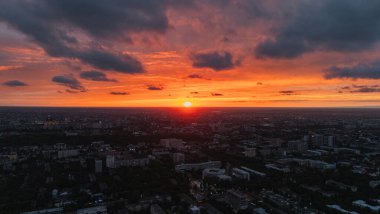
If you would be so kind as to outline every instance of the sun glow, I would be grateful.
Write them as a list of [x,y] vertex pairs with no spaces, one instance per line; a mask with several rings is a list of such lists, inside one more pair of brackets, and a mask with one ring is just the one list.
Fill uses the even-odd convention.
[[192,105],[192,103],[188,101],[187,101],[183,103],[183,106],[187,108],[191,107]]

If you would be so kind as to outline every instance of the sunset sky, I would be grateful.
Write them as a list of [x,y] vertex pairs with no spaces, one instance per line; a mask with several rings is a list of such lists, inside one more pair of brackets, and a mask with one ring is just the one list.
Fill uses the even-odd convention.
[[360,0],[174,0],[0,0],[0,106],[100,106],[133,107],[180,106],[187,100],[195,107],[212,106],[334,107],[345,106],[380,106],[380,1]]

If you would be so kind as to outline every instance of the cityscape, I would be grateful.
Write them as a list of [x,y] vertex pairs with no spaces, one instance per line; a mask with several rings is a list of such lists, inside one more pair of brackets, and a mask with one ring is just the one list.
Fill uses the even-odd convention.
[[0,0],[0,214],[380,214],[380,0]]
[[2,108],[0,110],[1,171],[0,188],[0,209],[6,213],[154,213],[324,213],[379,213],[380,169],[380,109],[349,109],[321,108],[306,109],[288,108],[88,108]]

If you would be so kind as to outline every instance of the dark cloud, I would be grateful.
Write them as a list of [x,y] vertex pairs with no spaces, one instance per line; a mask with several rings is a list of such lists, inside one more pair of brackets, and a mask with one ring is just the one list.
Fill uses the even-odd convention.
[[70,88],[69,89],[65,90],[70,93],[75,92],[85,92],[86,90],[82,84],[76,79],[73,76],[69,75],[61,75],[57,76],[52,77],[52,81],[60,85]]
[[259,85],[263,85],[263,83],[262,82],[258,82],[255,84]]
[[289,90],[282,90],[284,91],[279,91],[280,94],[285,95],[294,95],[295,93],[295,91]]
[[159,90],[163,90],[163,87],[162,86],[148,85],[147,88],[149,90],[153,90],[154,91]]
[[192,74],[188,75],[188,78],[192,78],[196,79],[196,78],[200,79],[204,78],[200,75],[198,74]]
[[190,92],[190,94],[199,94],[199,92],[195,91],[194,92]]
[[193,67],[200,68],[210,68],[216,71],[232,69],[236,66],[240,65],[240,60],[234,61],[231,53],[227,52],[220,53],[216,52],[211,52],[209,53],[203,53],[193,54],[192,53],[191,58],[193,62]]
[[278,28],[274,29],[275,33],[274,38],[270,38],[258,44],[255,50],[256,57],[261,58],[294,58],[300,56],[305,53],[317,50],[322,50],[346,52],[360,51],[372,48],[374,44],[380,40],[380,1],[336,0],[321,0],[319,1],[298,1],[298,6],[292,17],[279,23]]
[[111,95],[128,95],[131,93],[127,92],[110,92]]
[[359,79],[359,78],[366,79],[380,79],[380,61],[378,61],[368,64],[360,64],[355,66],[347,67],[339,67],[335,66],[331,67],[326,71],[325,76],[326,79],[340,78]]
[[75,90],[66,89],[65,91],[68,93],[75,94],[79,93],[79,91]]
[[102,73],[104,72],[97,71],[93,70],[95,71],[85,71],[80,73],[80,77],[87,80],[98,81],[113,82],[117,82],[117,80],[113,79],[109,79],[106,74]]
[[364,88],[360,88],[356,90],[350,91],[353,93],[367,93],[380,92],[380,88],[376,87],[362,87]]
[[27,86],[27,84],[21,81],[17,80],[9,80],[11,81],[7,81],[2,84],[9,87],[18,87]]
[[380,86],[378,85],[353,85],[352,88],[356,89],[354,90],[349,91],[352,93],[369,93],[380,92]]
[[219,93],[211,93],[211,96],[223,96],[223,94]]
[[[128,0],[114,0],[111,2],[107,0],[94,0],[90,1],[86,0],[67,0],[63,1],[59,0],[16,0],[12,1],[0,1],[0,21],[4,22],[15,29],[23,33],[44,49],[47,54],[54,57],[62,57],[72,59],[77,59],[98,69],[113,70],[125,73],[138,73],[144,71],[142,64],[136,59],[126,54],[120,55],[106,48],[104,44],[109,44],[105,41],[115,40],[132,41],[130,34],[146,32],[164,33],[168,28],[168,20],[166,14],[166,8],[168,3],[164,0],[148,0],[144,1]],[[82,41],[78,35],[83,33],[90,38],[90,44]],[[100,43],[100,45],[91,45],[91,40]]]
[[370,87],[377,88],[380,86],[378,85],[355,85],[355,84],[351,86],[354,88],[363,88]]
[[144,71],[143,67],[141,62],[131,56],[125,54],[123,55],[117,55],[101,50],[92,49],[88,51],[78,53],[76,57],[82,60],[82,61],[95,67],[101,69],[118,71],[124,73],[139,73]]
[[84,30],[93,37],[102,38],[129,37],[125,34],[131,32],[149,31],[164,32],[168,27],[168,20],[165,11],[165,1],[159,0],[147,0],[143,1],[129,0],[112,0],[111,2],[108,0],[79,0],[67,0],[63,1],[59,0],[45,0],[44,3],[50,10],[59,13],[54,17],[59,21],[64,21],[74,25]]

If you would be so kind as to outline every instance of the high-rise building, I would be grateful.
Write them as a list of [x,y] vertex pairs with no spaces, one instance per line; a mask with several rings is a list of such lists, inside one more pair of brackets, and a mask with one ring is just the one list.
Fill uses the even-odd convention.
[[102,164],[103,164],[102,160],[95,160],[95,173],[102,173]]
[[313,146],[321,146],[323,145],[324,137],[323,135],[317,134],[315,135],[313,135],[312,138],[312,142]]
[[333,147],[335,144],[335,136],[326,136],[326,140],[325,138],[326,143],[324,143],[328,146]]
[[106,167],[109,168],[115,168],[115,156],[113,155],[107,155],[106,158]]

